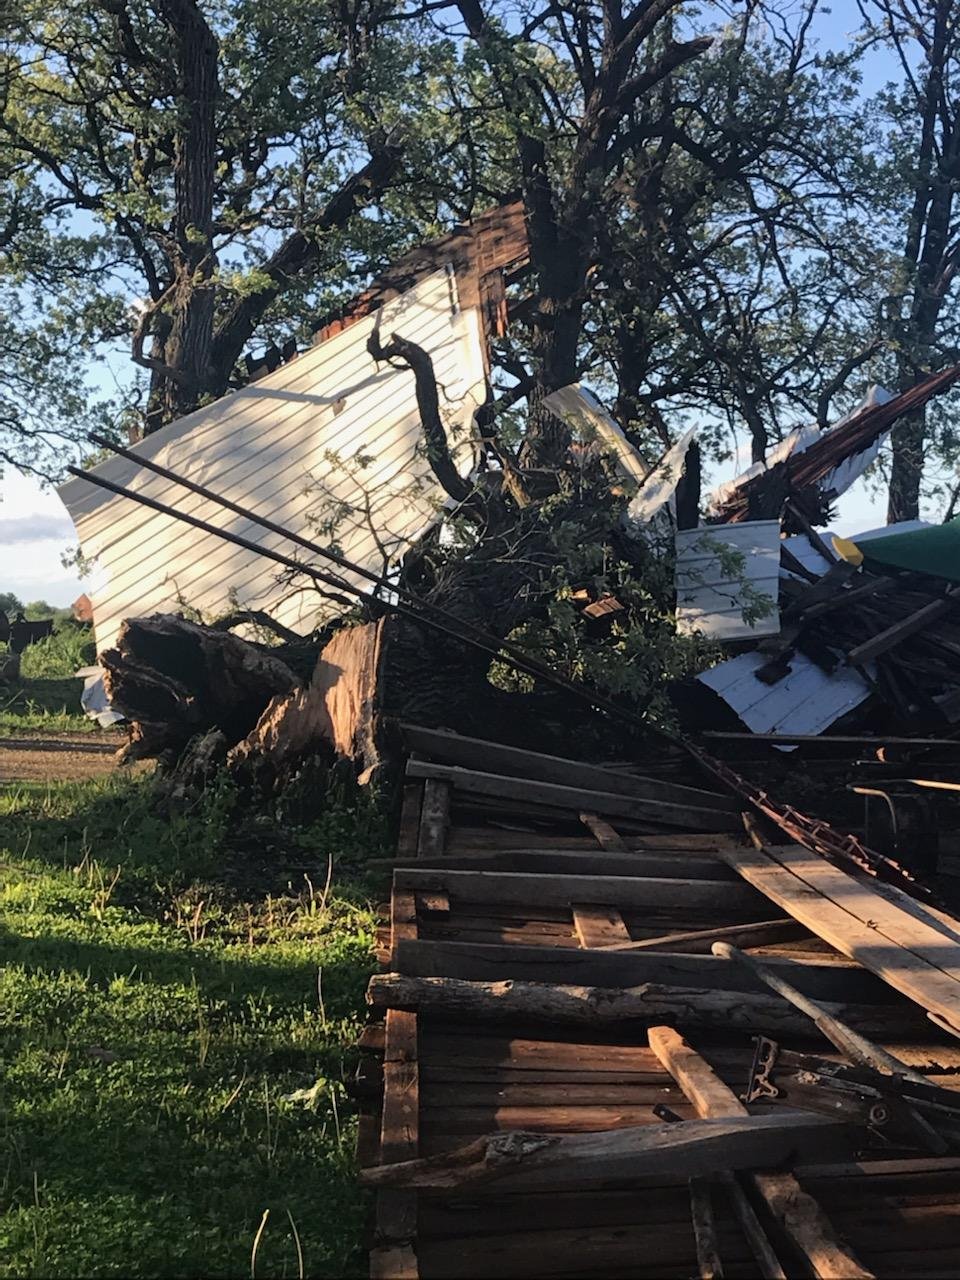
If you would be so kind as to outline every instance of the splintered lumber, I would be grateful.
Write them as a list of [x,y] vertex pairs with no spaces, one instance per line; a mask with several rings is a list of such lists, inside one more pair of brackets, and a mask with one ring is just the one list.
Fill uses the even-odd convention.
[[448,730],[430,729],[410,724],[402,724],[401,728],[408,747],[429,756],[439,762],[468,769],[593,790],[738,813],[740,806],[735,798],[712,791],[675,784],[582,762],[456,734]]
[[763,911],[767,907],[762,895],[738,881],[707,881],[647,876],[539,875],[525,872],[451,871],[407,867],[395,869],[394,886],[398,890],[419,892],[444,891],[458,902],[569,907],[573,902],[632,908],[662,907],[698,911]]
[[[752,1174],[752,1183],[783,1228],[809,1261],[815,1275],[823,1280],[867,1280],[871,1275],[848,1246],[838,1236],[832,1224],[816,1200],[804,1191],[792,1173],[764,1173]],[[701,1118],[748,1115],[747,1109],[700,1055],[686,1043],[673,1027],[650,1027],[648,1034],[650,1046],[661,1063],[681,1088]],[[737,1182],[731,1179],[731,1185],[743,1193]]]
[[607,822],[596,814],[583,811],[580,815],[581,821],[592,833],[603,850],[614,852],[625,852],[627,847],[623,839],[611,824]]
[[458,791],[520,802],[524,805],[547,805],[560,810],[585,811],[663,825],[709,832],[734,831],[740,829],[740,818],[732,811],[624,795],[615,793],[470,770],[411,759],[407,765],[407,775],[411,777],[432,778],[448,782]]
[[758,946],[783,941],[792,941],[808,935],[809,931],[788,916],[767,921],[709,929],[678,932],[637,941],[619,941],[606,944],[602,949],[606,950],[657,951],[678,951],[694,953],[710,953],[713,942],[724,941],[740,947]]
[[798,845],[780,846],[763,845],[761,849],[722,849],[718,854],[743,878],[825,941],[869,970],[940,1020],[939,1024],[960,1037],[960,945],[946,933],[896,905],[863,881],[835,868],[818,855]]
[[[748,956],[728,944],[720,942],[714,945],[715,953],[739,962],[795,1007],[806,1013],[825,1037],[856,1065],[869,1067],[887,1075],[898,1076],[922,1085],[929,1083],[923,1075],[914,1071],[882,1047],[874,1044],[816,1002],[803,995],[780,977],[769,972],[765,963],[752,956]],[[949,1145],[914,1106],[907,1104],[904,1109],[910,1116],[922,1142],[935,1154],[942,1154],[949,1150]]]
[[850,1148],[844,1129],[829,1117],[783,1110],[765,1115],[686,1121],[680,1124],[646,1125],[609,1131],[559,1135],[514,1131],[487,1135],[449,1153],[361,1170],[360,1178],[367,1186],[448,1190],[495,1181],[505,1190],[552,1189],[572,1186],[586,1188],[617,1179],[708,1177],[730,1170],[777,1164],[807,1152],[844,1151]]
[[823,1005],[803,994],[777,974],[771,972],[767,964],[756,957],[747,955],[728,943],[718,941],[714,946],[714,954],[738,962],[791,1004],[809,1017],[825,1037],[855,1064],[870,1067],[886,1074],[901,1075],[915,1083],[928,1084],[926,1077],[914,1071],[880,1046],[874,1044],[845,1024],[834,1014],[827,1011]]
[[[775,997],[703,988],[672,987],[649,983],[634,987],[607,988],[514,981],[474,982],[444,977],[413,977],[403,973],[374,974],[367,989],[367,1002],[375,1008],[414,1010],[441,1013],[452,1018],[489,1021],[521,1019],[572,1025],[602,1026],[630,1020],[642,1023],[674,1021],[682,1025],[764,1032],[773,1035],[810,1036],[810,1025],[806,1018]],[[891,1011],[877,1007],[833,1006],[842,1010],[848,1022],[891,1032]]]
[[847,653],[847,661],[852,666],[861,666],[893,648],[907,638],[924,629],[948,614],[956,605],[960,590],[955,588],[947,592],[946,596],[935,600],[876,634]]
[[[804,1190],[791,1172],[757,1172],[751,1176],[751,1182],[788,1235],[808,1260],[819,1280],[869,1279],[872,1275],[840,1237],[817,1201]],[[745,1116],[750,1114],[744,1105],[704,1059],[671,1027],[651,1027],[648,1033],[650,1046],[664,1068],[673,1076],[701,1119],[715,1119],[720,1116]],[[730,1186],[742,1190],[734,1179]]]

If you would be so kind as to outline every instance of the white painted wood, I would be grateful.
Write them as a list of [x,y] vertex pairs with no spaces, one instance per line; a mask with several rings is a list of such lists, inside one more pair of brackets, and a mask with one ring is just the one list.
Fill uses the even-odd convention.
[[[334,541],[348,558],[377,571],[398,554],[435,519],[444,498],[423,455],[413,373],[373,361],[366,344],[378,320],[385,342],[393,331],[421,345],[431,354],[440,387],[441,412],[462,474],[473,467],[472,422],[484,395],[483,353],[477,314],[459,309],[453,272],[439,271],[393,301],[263,378],[179,420],[132,447],[135,451],[321,544]],[[267,609],[280,623],[305,631],[330,610],[311,584],[279,585],[277,564],[75,478],[59,490],[77,529],[84,555],[97,563],[92,594],[98,650],[113,644],[123,618],[190,606],[209,620],[230,610],[234,599],[243,607]],[[268,547],[297,555],[295,545],[121,458],[111,458],[95,467],[96,473]]]

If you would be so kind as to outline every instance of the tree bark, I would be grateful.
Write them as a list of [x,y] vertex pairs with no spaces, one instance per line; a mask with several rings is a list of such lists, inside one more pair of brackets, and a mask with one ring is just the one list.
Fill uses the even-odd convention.
[[195,408],[208,379],[213,335],[215,254],[213,240],[213,208],[216,161],[216,105],[219,91],[217,39],[194,0],[161,0],[160,13],[170,32],[176,72],[178,125],[174,140],[174,214],[172,231],[173,279],[166,305],[168,319],[162,344],[154,344],[161,368],[154,368],[148,431]]

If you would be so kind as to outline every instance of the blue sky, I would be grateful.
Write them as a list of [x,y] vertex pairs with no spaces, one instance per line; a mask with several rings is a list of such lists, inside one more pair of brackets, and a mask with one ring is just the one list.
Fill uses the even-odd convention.
[[[64,554],[75,547],[75,533],[65,509],[53,489],[42,489],[36,481],[8,467],[0,480],[0,591],[12,591],[26,601],[44,599],[54,605],[68,605],[85,588],[81,580],[61,563]],[[848,534],[882,525],[885,519],[885,500],[872,492],[869,481],[861,480],[840,500],[835,531]],[[821,9],[816,24],[817,35],[824,47],[842,48],[858,25],[859,17],[853,0],[841,0],[835,7]],[[897,75],[890,55],[880,52],[870,56],[864,68],[864,90],[869,94]],[[740,458],[718,470],[709,478],[712,484],[729,478],[750,464],[748,447],[744,441]],[[109,391],[114,391],[114,379],[111,375]]]

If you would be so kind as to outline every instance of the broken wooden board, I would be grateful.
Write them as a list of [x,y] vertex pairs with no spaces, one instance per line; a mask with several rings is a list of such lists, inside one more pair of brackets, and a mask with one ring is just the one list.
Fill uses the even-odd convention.
[[[792,1173],[752,1173],[752,1182],[774,1216],[806,1258],[819,1280],[871,1280],[872,1274],[838,1236],[829,1219],[815,1199],[804,1191]],[[648,1034],[650,1045],[665,1068],[679,1084],[701,1118],[749,1115],[747,1109],[700,1055],[671,1027],[650,1027]]]
[[688,909],[715,909],[742,912],[744,920],[752,913],[759,918],[768,910],[763,896],[739,882],[690,880],[644,876],[540,875],[522,872],[511,872],[423,870],[412,866],[397,869],[394,874],[394,887],[401,891],[441,890],[456,900],[474,903],[569,906],[574,902],[620,907],[643,908],[681,904]]
[[960,1036],[960,951],[954,940],[896,905],[865,882],[835,868],[818,855],[798,845],[720,851],[719,855],[750,884],[812,931],[942,1021],[955,1035]]
[[735,831],[742,828],[738,815],[730,811],[662,801],[471,770],[410,759],[407,765],[407,777],[432,778],[448,782],[458,791],[520,802],[523,806],[544,805],[559,811],[569,810],[577,814],[583,811],[679,828],[709,832]]
[[447,730],[431,729],[404,723],[401,728],[408,747],[440,763],[477,771],[635,797],[739,813],[740,805],[736,798],[713,791],[680,785],[566,758],[543,754],[457,734]]
[[445,1190],[495,1181],[505,1189],[589,1188],[616,1179],[639,1179],[653,1175],[663,1179],[709,1176],[729,1170],[776,1165],[808,1152],[849,1151],[849,1142],[842,1126],[825,1117],[782,1110],[774,1114],[689,1121],[682,1124],[618,1129],[609,1132],[555,1135],[515,1131],[489,1135],[447,1154],[365,1169],[360,1178],[367,1186]]

